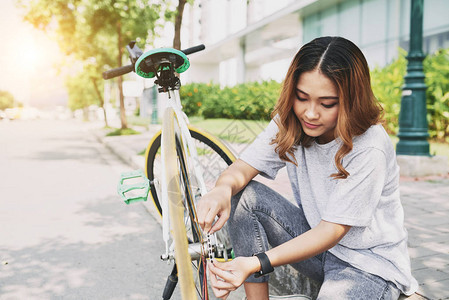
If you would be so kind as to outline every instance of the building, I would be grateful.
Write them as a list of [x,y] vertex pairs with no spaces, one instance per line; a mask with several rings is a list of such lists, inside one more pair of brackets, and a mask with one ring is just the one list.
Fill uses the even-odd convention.
[[[327,35],[342,36],[351,40],[362,49],[371,67],[385,65],[397,56],[399,46],[407,51],[410,27],[410,0],[252,0],[248,1],[238,0],[197,0],[193,7],[189,7],[185,15],[184,45],[206,44],[206,50],[191,56],[191,61],[194,66],[187,73],[184,81],[218,82],[224,85],[233,85],[242,82],[269,79],[282,80],[293,56],[302,45],[316,37]],[[423,49],[425,53],[431,53],[440,48],[449,47],[449,0],[424,0]]]

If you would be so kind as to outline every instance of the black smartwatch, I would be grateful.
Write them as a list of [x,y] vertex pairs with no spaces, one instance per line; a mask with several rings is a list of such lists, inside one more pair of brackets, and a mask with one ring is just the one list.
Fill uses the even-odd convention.
[[260,253],[254,254],[252,255],[255,256],[259,259],[261,267],[260,271],[254,273],[255,278],[257,278],[263,276],[274,271],[274,270],[268,257],[264,252]]

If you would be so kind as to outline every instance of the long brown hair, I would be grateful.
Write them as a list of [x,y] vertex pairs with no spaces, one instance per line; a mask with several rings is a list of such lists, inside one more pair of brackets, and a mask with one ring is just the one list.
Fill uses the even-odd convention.
[[276,145],[276,151],[283,160],[297,164],[293,153],[299,145],[309,147],[315,138],[305,134],[299,121],[293,111],[293,103],[296,98],[296,85],[302,73],[314,70],[318,70],[334,83],[338,92],[339,102],[338,118],[334,136],[341,139],[342,143],[335,156],[335,162],[338,172],[330,176],[336,179],[346,179],[349,175],[342,165],[342,158],[352,150],[353,145],[352,141],[353,137],[363,134],[369,127],[379,122],[382,112],[382,108],[372,92],[368,65],[364,56],[359,48],[353,42],[341,37],[321,37],[313,40],[302,47],[295,56],[287,72],[282,88],[281,93],[272,115],[279,128],[278,132],[272,143]]

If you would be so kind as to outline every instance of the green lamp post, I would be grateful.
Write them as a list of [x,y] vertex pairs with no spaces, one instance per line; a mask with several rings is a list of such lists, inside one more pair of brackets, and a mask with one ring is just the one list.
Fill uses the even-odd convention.
[[429,151],[429,144],[427,140],[429,136],[427,119],[426,98],[426,86],[424,80],[423,66],[422,62],[425,56],[422,50],[423,26],[423,0],[411,0],[410,39],[410,44],[409,53],[407,57],[408,63],[406,76],[404,77],[405,83],[403,87],[399,120],[399,131],[398,133],[399,141],[396,147],[396,154],[401,155],[430,156]]

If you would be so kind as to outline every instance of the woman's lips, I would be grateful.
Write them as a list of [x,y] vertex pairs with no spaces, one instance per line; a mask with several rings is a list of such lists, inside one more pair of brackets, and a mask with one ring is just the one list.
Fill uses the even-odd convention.
[[319,125],[316,125],[308,123],[304,121],[304,124],[307,128],[314,129],[319,127]]

